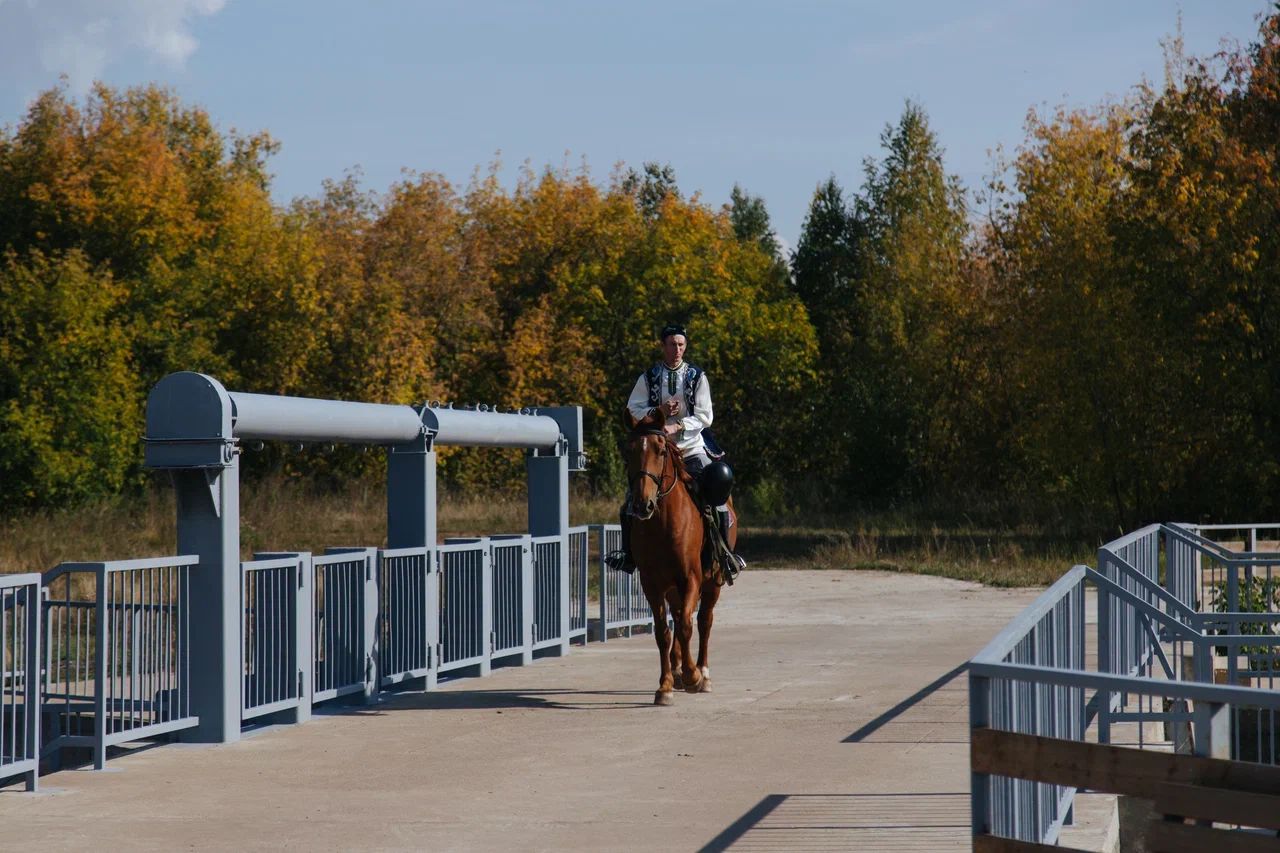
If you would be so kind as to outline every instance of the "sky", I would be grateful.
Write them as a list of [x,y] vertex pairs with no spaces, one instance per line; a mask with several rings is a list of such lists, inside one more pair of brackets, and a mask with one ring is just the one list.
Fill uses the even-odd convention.
[[880,135],[911,99],[923,106],[945,152],[945,166],[970,189],[981,188],[997,145],[1010,153],[1022,143],[1028,110],[1091,106],[1127,95],[1142,79],[1163,79],[1162,41],[1181,24],[1187,53],[1205,55],[1220,49],[1224,39],[1250,42],[1266,0],[1014,0],[841,2],[724,0],[610,3],[590,0],[539,3],[273,0],[0,0],[0,125],[17,125],[32,97],[65,76],[71,93],[83,94],[95,79],[116,87],[155,82],[171,87],[187,104],[204,106],[221,130],[268,131],[282,146],[269,165],[278,202],[321,193],[323,182],[359,168],[365,187],[384,192],[408,170],[441,173],[463,189],[475,171],[497,161],[505,184],[514,185],[522,165],[582,167],[604,183],[619,162],[638,169],[649,160],[673,166],[682,191],[717,206],[726,202],[735,183],[764,199],[783,246],[794,246],[815,187],[832,174],[849,192],[862,186],[864,159],[881,156]]

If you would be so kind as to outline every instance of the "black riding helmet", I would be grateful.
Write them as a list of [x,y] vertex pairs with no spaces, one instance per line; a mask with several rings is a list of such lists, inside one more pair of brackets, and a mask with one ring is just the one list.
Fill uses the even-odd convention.
[[704,467],[700,476],[700,485],[704,499],[711,505],[716,506],[726,503],[731,493],[734,477],[733,471],[728,464],[721,460],[715,460]]

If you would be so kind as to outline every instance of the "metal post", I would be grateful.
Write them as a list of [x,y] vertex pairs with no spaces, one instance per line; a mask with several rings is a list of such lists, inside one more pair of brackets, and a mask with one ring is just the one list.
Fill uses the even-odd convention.
[[1231,759],[1230,714],[1230,706],[1224,703],[1195,701],[1193,705],[1194,745],[1194,753],[1199,756],[1224,759]]
[[377,640],[378,636],[379,586],[377,573],[378,557],[376,548],[366,548],[363,591],[362,646],[365,663],[365,676],[363,694],[363,700],[366,705],[376,703],[379,689],[381,675],[379,668]]
[[[1111,625],[1109,592],[1099,587],[1096,598],[1097,610],[1097,670],[1101,673],[1109,673],[1111,669]],[[1099,690],[1097,696],[1098,743],[1110,744],[1111,692]],[[1101,549],[1098,553],[1098,572],[1104,576],[1110,577],[1107,568],[1107,552]]]
[[421,685],[424,690],[436,686],[438,662],[436,652],[440,638],[438,595],[438,578],[436,567],[437,519],[436,454],[433,448],[434,433],[426,432],[413,441],[391,446],[388,451],[387,498],[387,531],[389,548],[424,547],[430,549],[425,557],[427,574],[421,611],[426,621],[425,629],[428,652],[428,672]]
[[[971,831],[973,838],[990,834],[990,779],[989,774],[970,772],[971,814]],[[976,675],[971,672],[969,676],[969,697],[970,731],[990,727],[990,680],[984,676]]]
[[311,552],[297,553],[298,561],[296,591],[296,603],[294,608],[296,653],[295,658],[298,682],[298,704],[293,713],[293,722],[302,724],[311,718],[314,689],[315,650],[314,631],[314,572]]
[[388,548],[428,547],[434,549],[437,540],[436,454],[433,448],[432,435],[428,433],[411,442],[392,446],[388,452],[387,507]]
[[218,469],[179,470],[173,473],[177,502],[177,552],[199,555],[199,563],[190,576],[190,601],[199,603],[188,615],[190,627],[190,667],[192,712],[200,718],[198,726],[183,733],[184,739],[199,742],[231,742],[239,739],[241,719],[240,629],[239,506],[238,457],[233,456],[226,467]]
[[558,536],[559,572],[559,599],[557,603],[559,615],[560,643],[556,648],[559,655],[567,654],[569,647],[569,582],[567,536],[569,523],[568,502],[568,485],[569,459],[563,442],[559,442],[554,456],[533,450],[527,458],[528,482],[528,511],[529,531],[532,536]]
[[494,650],[494,627],[493,618],[494,592],[492,572],[492,544],[487,537],[478,540],[482,546],[480,557],[481,570],[480,574],[481,608],[480,633],[484,657],[479,663],[478,672],[480,677],[488,676],[491,672],[491,663]]
[[605,560],[607,544],[607,527],[603,525],[593,525],[591,529],[597,531],[599,536],[599,548],[596,564],[599,581],[598,585],[599,595],[599,613],[598,638],[599,642],[606,642],[608,637],[608,599],[609,601],[607,578],[608,571]]
[[529,537],[522,537],[520,572],[521,594],[522,649],[521,661],[524,666],[533,662],[534,626],[535,621],[533,550]]
[[41,639],[42,641],[43,594],[39,581],[23,588],[26,620],[26,656],[23,662],[24,672],[23,682],[25,703],[24,718],[26,733],[25,741],[30,751],[26,758],[35,760],[36,764],[26,775],[26,791],[37,792],[39,771],[41,722],[40,704],[43,694]]

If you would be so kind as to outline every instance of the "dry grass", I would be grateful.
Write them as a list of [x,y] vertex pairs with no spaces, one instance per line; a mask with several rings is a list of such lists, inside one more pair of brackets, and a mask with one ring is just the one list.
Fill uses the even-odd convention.
[[[45,571],[61,562],[128,559],[176,553],[175,499],[171,489],[159,485],[142,498],[105,502],[72,510],[35,513],[0,521],[0,573]],[[386,545],[386,497],[382,485],[356,485],[339,492],[319,492],[304,483],[277,480],[242,485],[241,550],[244,559],[256,551],[323,551],[326,547]],[[528,510],[522,495],[461,496],[445,493],[439,499],[438,526],[440,537],[526,531]],[[580,496],[571,500],[571,520],[573,524],[616,522],[617,500]]]
[[[983,528],[971,524],[947,526],[912,520],[909,515],[881,516],[828,515],[770,519],[763,525],[745,525],[740,548],[753,568],[875,569],[929,574],[1002,586],[1046,585],[1075,563],[1090,559],[1090,543],[1034,528]],[[173,490],[158,485],[142,498],[104,503],[73,510],[30,514],[0,522],[0,572],[42,572],[65,560],[90,561],[164,555],[176,552]],[[255,551],[323,550],[334,545],[385,545],[385,492],[381,484],[358,484],[338,492],[319,492],[301,481],[277,480],[245,484],[242,489],[241,555],[247,558]],[[526,531],[526,503],[521,493],[484,496],[443,493],[439,505],[440,537]],[[616,523],[618,499],[579,494],[571,500],[571,523]]]

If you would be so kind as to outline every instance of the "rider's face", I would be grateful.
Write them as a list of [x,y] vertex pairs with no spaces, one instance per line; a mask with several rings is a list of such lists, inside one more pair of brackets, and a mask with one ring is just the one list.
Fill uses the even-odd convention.
[[674,334],[666,337],[663,341],[664,360],[669,365],[675,365],[682,360],[687,344],[686,339],[684,335]]

